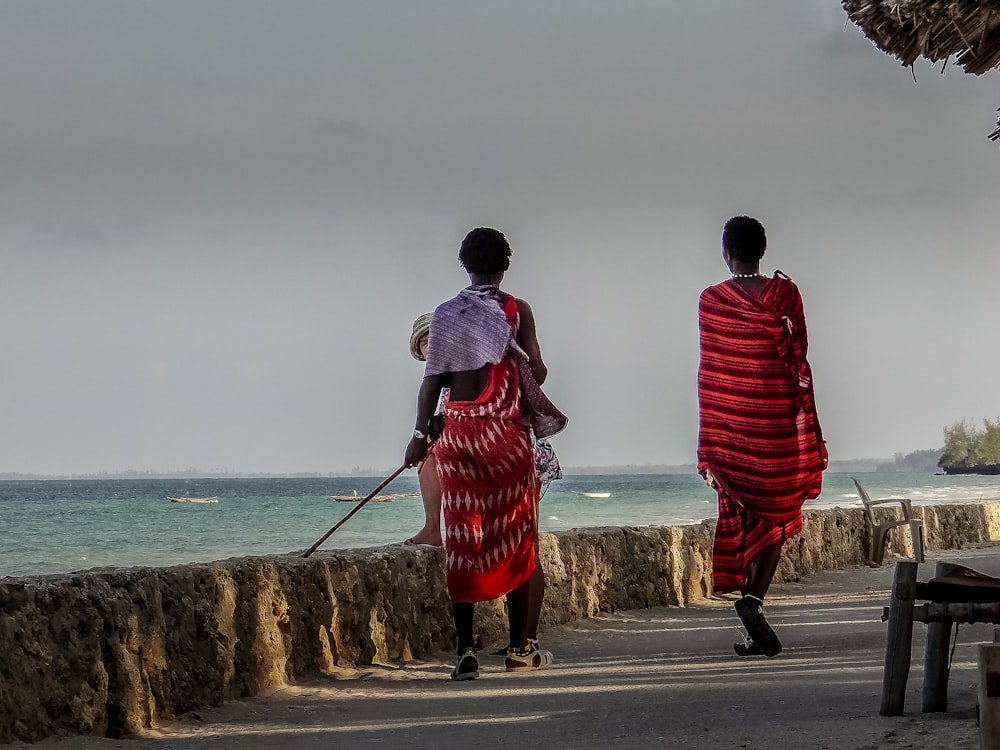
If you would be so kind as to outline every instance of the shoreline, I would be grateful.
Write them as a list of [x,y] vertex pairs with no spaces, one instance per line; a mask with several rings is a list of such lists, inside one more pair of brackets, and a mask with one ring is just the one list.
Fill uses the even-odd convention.
[[[71,483],[67,486],[26,483],[23,490],[11,490],[0,503],[0,525],[6,522],[13,532],[0,554],[0,576],[20,577],[101,569],[204,563],[233,557],[293,554],[307,548],[349,509],[330,502],[329,495],[365,494],[370,488],[360,483],[301,480],[258,483],[218,480],[182,486],[169,482]],[[561,532],[606,526],[681,526],[714,520],[717,502],[699,477],[636,477],[571,478],[555,483],[542,502],[540,524],[542,532]],[[328,550],[366,549],[401,543],[425,523],[421,503],[417,497],[390,504],[371,504],[322,546]],[[860,477],[874,497],[907,496],[918,505],[980,502],[1000,496],[1000,487],[993,480],[902,475],[895,473]],[[861,508],[852,482],[847,474],[827,474],[823,496],[806,504],[806,509]],[[221,502],[211,506],[167,506],[167,495],[218,496]],[[416,493],[414,477],[403,477],[389,490]],[[611,491],[610,499],[581,498],[580,493]]]
[[[19,685],[17,693],[0,689],[0,741],[34,741],[56,734],[112,736],[149,730],[194,710],[242,699],[343,669],[404,663],[450,649],[453,637],[441,549],[395,546],[319,553],[310,559],[287,556],[233,558],[213,563],[157,568],[114,569],[0,580],[0,645],[0,685]],[[679,527],[604,527],[542,535],[540,559],[548,577],[542,630],[615,612],[687,605],[710,595],[712,523]],[[786,544],[775,583],[799,580],[810,573],[864,566],[868,538],[861,509],[806,510],[803,533]],[[1000,539],[1000,502],[915,507],[924,520],[927,551],[959,548]],[[476,628],[486,642],[499,642],[507,636],[502,602],[477,606]],[[888,553],[908,555],[906,540],[895,534]]]

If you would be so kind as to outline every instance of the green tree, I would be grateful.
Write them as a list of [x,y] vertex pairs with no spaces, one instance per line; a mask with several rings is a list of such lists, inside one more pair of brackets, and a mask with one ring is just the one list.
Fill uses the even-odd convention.
[[982,435],[970,420],[963,420],[944,428],[944,447],[938,465],[946,470],[958,468],[968,468],[978,463]]
[[981,434],[977,450],[975,464],[980,465],[996,465],[1000,464],[1000,419],[992,420],[987,418],[983,420],[985,429]]

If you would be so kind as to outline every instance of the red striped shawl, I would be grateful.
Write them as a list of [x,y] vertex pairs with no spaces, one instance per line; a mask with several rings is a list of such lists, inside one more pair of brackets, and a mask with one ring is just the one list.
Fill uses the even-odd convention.
[[811,373],[806,357],[807,335],[801,295],[790,278],[777,271],[757,298],[732,280],[704,289],[698,302],[701,354],[698,378],[700,420],[697,469],[704,475],[707,470],[719,481],[719,514],[713,553],[713,582],[716,593],[740,590],[745,583],[748,566],[762,550],[801,532],[803,501],[819,496],[823,468],[819,453],[820,429],[816,414]]

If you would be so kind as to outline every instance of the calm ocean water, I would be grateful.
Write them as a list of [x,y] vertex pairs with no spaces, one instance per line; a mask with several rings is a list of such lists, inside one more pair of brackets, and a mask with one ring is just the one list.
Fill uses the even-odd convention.
[[[305,550],[355,506],[332,500],[333,495],[368,494],[382,478],[228,478],[224,479],[36,480],[0,481],[0,529],[4,529],[0,554],[0,576],[18,576],[75,571],[96,567],[161,566],[192,562],[205,562],[237,556],[285,553]],[[542,531],[608,526],[678,525],[715,517],[715,497],[699,477],[686,475],[572,475],[553,483],[540,505]],[[857,475],[873,497],[905,495],[918,503],[967,502],[1000,497],[1000,477],[954,477],[923,474],[865,473]],[[402,497],[391,503],[369,503],[324,543],[322,549],[377,546],[397,543],[415,533],[424,522],[420,497]],[[827,472],[823,494],[807,507],[860,506],[849,474]],[[417,493],[416,476],[410,471],[393,482],[384,493]],[[218,504],[175,504],[168,496],[219,496]],[[579,493],[611,493],[607,498],[584,497]]]

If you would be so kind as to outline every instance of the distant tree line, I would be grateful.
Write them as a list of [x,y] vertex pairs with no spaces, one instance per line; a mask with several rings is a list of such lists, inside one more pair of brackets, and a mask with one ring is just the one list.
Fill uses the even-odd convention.
[[948,474],[1000,474],[1000,419],[994,420],[983,418],[983,429],[978,428],[971,420],[963,420],[944,428],[945,445],[938,464]]
[[889,471],[923,473],[936,473],[943,450],[942,448],[916,450],[906,454],[898,452],[894,455],[893,462],[888,464],[883,463],[877,467],[877,471]]

